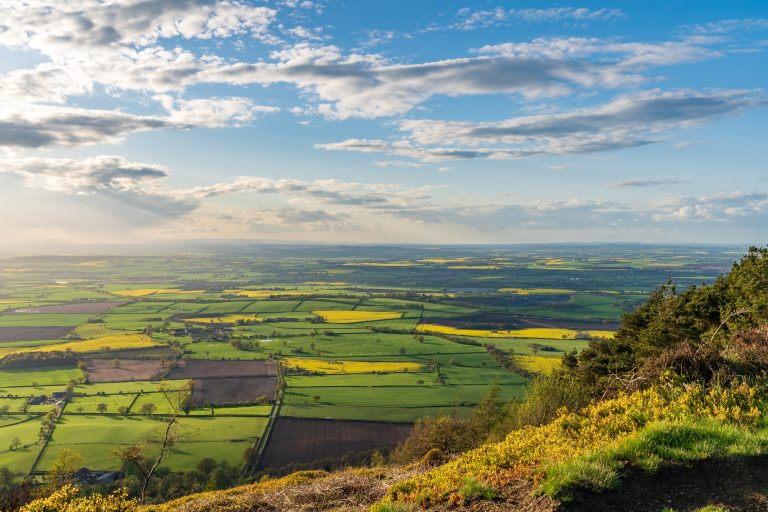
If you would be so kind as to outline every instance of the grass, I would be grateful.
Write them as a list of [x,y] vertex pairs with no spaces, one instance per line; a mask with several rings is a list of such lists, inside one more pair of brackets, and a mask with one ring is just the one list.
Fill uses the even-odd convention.
[[31,327],[54,326],[71,326],[73,327],[86,322],[92,315],[84,314],[66,314],[44,313],[23,313],[19,314],[12,314],[0,315],[0,326],[5,327]]
[[[285,403],[290,405],[327,406],[352,406],[364,408],[389,407],[441,407],[445,408],[473,406],[485,396],[489,389],[489,385],[461,386],[428,385],[377,387],[316,387],[289,388],[286,392]],[[501,396],[506,399],[521,395],[524,387],[510,385],[501,387]],[[314,396],[320,396],[319,400],[314,400]]]
[[[65,415],[56,429],[40,464],[40,469],[47,469],[63,447],[72,449],[83,455],[83,464],[92,469],[116,469],[120,462],[112,455],[115,448],[145,439],[147,435],[165,425],[161,420],[139,416],[128,417],[105,415]],[[254,445],[257,437],[262,436],[268,418],[260,417],[189,417],[180,418],[182,439],[163,465],[173,470],[181,470],[191,468],[201,459],[213,455],[216,460],[226,460],[233,464],[241,464],[244,450]],[[35,423],[35,435],[38,427]]]
[[357,406],[344,405],[304,404],[289,405],[282,405],[280,415],[286,417],[349,420],[396,422],[414,422],[421,418],[443,415],[466,417],[472,413],[473,407],[386,407],[378,406],[374,408],[364,408]]
[[78,412],[76,413],[95,414],[99,413],[97,406],[104,403],[107,407],[107,413],[117,414],[120,406],[129,407],[134,399],[135,395],[131,394],[126,394],[122,395],[117,395],[99,396],[95,395],[89,396],[76,397],[68,404],[66,409],[67,413]]
[[16,393],[11,388],[22,386],[33,386],[33,384],[44,385],[63,385],[67,383],[72,379],[77,379],[82,376],[82,372],[78,369],[74,367],[70,368],[62,367],[40,367],[31,369],[0,369],[0,394],[11,393]]
[[552,497],[562,500],[568,500],[570,490],[579,487],[600,491],[619,487],[621,481],[621,470],[627,466],[639,468],[651,473],[665,464],[719,457],[762,455],[768,453],[768,431],[762,428],[752,433],[736,425],[726,423],[710,418],[703,418],[695,420],[682,422],[659,422],[648,425],[635,436],[629,438],[574,459],[555,464],[547,468],[541,490]]
[[[38,434],[40,427],[40,423],[36,417],[24,422],[0,427],[0,467],[6,467],[15,472],[28,472],[39,452],[40,448],[38,440]],[[16,437],[21,441],[22,447],[16,450],[10,450],[10,444]]]

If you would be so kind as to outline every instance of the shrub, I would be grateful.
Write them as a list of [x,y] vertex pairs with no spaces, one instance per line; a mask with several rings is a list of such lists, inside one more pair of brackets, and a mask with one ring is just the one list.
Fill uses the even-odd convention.
[[699,384],[677,384],[669,378],[654,386],[631,394],[620,393],[616,398],[593,403],[576,412],[563,411],[552,423],[536,427],[527,427],[511,432],[502,442],[481,446],[431,471],[393,486],[388,496],[388,502],[413,502],[426,498],[431,501],[447,500],[456,503],[464,501],[460,491],[467,477],[497,488],[522,478],[540,479],[545,467],[584,456],[597,449],[632,438],[647,426],[660,422],[693,422],[704,418],[725,424],[753,427],[758,424],[766,407],[765,389],[758,390],[742,381],[735,382],[730,385],[707,388]]
[[21,508],[20,512],[133,512],[137,510],[138,504],[135,500],[128,499],[127,495],[124,490],[116,491],[113,495],[105,496],[98,494],[86,497],[79,497],[77,488],[70,485],[66,485],[47,497],[36,500]]

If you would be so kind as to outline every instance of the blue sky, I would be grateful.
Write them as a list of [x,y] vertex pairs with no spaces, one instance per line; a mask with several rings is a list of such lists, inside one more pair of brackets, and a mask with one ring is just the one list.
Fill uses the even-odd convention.
[[572,2],[419,2],[146,0],[104,2],[99,0],[9,0],[0,5],[0,219],[6,244],[150,242],[154,240],[233,239],[340,242],[485,243],[599,241],[727,243],[764,244],[768,214],[768,151],[765,144],[768,31],[768,7],[762,1]]

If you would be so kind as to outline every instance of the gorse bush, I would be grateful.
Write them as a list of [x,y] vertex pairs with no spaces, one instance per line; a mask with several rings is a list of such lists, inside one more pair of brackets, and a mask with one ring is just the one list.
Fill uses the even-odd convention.
[[482,485],[499,488],[523,477],[541,483],[547,466],[579,457],[592,451],[630,438],[648,426],[660,422],[684,422],[707,418],[718,422],[745,427],[755,426],[760,422],[765,405],[765,395],[743,381],[709,389],[701,384],[688,384],[676,383],[669,377],[653,387],[630,394],[620,393],[616,398],[593,403],[577,412],[564,412],[551,423],[535,427],[527,427],[511,432],[502,442],[486,445],[466,453],[442,466],[424,474],[397,484],[390,491],[387,500],[393,502],[412,502],[425,503],[445,501],[459,503],[464,501],[461,490],[469,477]]
[[103,496],[98,494],[87,497],[79,497],[77,489],[70,485],[66,485],[46,498],[36,500],[21,508],[21,512],[135,512],[138,506],[137,502],[128,498],[124,491],[119,491],[111,495]]

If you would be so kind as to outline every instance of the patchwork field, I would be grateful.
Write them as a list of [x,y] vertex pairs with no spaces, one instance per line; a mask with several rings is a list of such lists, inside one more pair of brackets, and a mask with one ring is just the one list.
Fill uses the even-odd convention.
[[369,452],[377,449],[388,450],[407,437],[411,429],[411,425],[405,424],[352,421],[337,421],[279,418],[276,422],[268,447],[261,460],[261,466],[265,468],[280,468],[287,465],[316,463],[328,459],[338,459],[349,453]]
[[52,340],[66,336],[73,328],[69,326],[56,326],[12,327],[0,326],[0,343],[5,342],[44,340]]
[[201,379],[221,377],[272,377],[276,376],[276,369],[274,363],[267,361],[214,361],[192,360],[182,360],[170,373],[168,379]]
[[[496,381],[504,401],[523,397],[532,374],[552,372],[570,350],[582,350],[593,336],[612,337],[622,313],[632,310],[660,283],[669,279],[684,284],[710,281],[727,270],[737,255],[731,249],[639,246],[517,247],[302,247],[262,247],[248,254],[191,254],[162,257],[57,257],[19,258],[0,263],[0,411],[0,460],[18,479],[32,469],[46,470],[63,447],[79,451],[90,469],[115,469],[114,447],[147,439],[174,412],[162,389],[182,390],[192,383],[191,405],[181,419],[186,436],[162,464],[169,470],[191,470],[201,458],[212,457],[241,467],[244,453],[262,447],[259,469],[327,464],[348,454],[390,449],[407,435],[411,424],[424,416],[469,415]],[[41,417],[57,407],[55,402],[65,402],[46,447],[40,436]],[[31,397],[47,397],[42,405],[25,405]],[[269,425],[270,436],[266,444],[260,440]],[[17,436],[22,446],[9,449]]]
[[87,372],[89,381],[93,383],[106,382],[141,381],[156,380],[166,373],[168,369],[162,365],[162,361],[154,360],[112,359],[90,359]]
[[235,378],[210,378],[195,380],[192,398],[195,406],[221,405],[253,403],[262,400],[274,400],[278,386],[278,378],[254,377],[237,377]]

